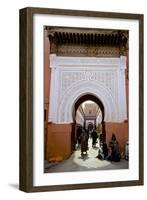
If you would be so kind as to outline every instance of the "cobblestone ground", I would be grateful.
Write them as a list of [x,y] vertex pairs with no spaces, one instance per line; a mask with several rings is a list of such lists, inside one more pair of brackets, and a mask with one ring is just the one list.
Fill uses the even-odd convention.
[[51,172],[65,172],[80,171],[99,170],[104,170],[123,169],[127,169],[128,167],[128,161],[121,159],[120,162],[112,162],[105,160],[100,160],[97,158],[96,157],[98,153],[98,149],[99,143],[97,143],[96,148],[92,148],[92,142],[90,138],[89,140],[89,147],[88,154],[83,157],[81,157],[81,153],[80,148],[77,148],[74,152],[70,157],[70,158],[66,160],[59,163],[50,164],[48,163],[45,164],[45,171],[46,173]]

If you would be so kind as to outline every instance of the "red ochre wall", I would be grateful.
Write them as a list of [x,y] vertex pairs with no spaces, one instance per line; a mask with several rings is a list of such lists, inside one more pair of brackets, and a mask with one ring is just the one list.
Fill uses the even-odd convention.
[[73,143],[74,141],[72,139],[72,124],[58,124],[48,123],[48,128],[47,135],[46,140],[47,138],[46,145],[46,160],[51,161],[49,162],[61,161],[67,159],[71,154],[73,149],[72,148]]
[[50,93],[50,88],[51,72],[49,56],[50,54],[50,43],[47,32],[48,31],[44,30],[44,159],[50,161],[58,161],[63,160],[69,157],[73,151],[74,147],[74,128],[73,124],[56,124],[49,122],[48,121],[49,107],[50,101],[49,103],[50,97],[49,99]]
[[120,151],[120,153],[124,152],[125,145],[129,138],[128,127],[128,122],[118,123],[106,122],[108,123],[105,123],[106,138],[106,142],[108,146],[112,136],[112,132],[113,133],[115,134],[116,138],[119,143]]
[[49,106],[49,102],[50,86],[51,69],[49,66],[50,66],[49,59],[50,49],[50,45],[48,37],[47,32],[48,31],[44,30],[44,159],[46,159],[46,144],[47,140],[46,137],[47,139],[48,125],[48,118]]
[[[109,145],[110,140],[111,140],[112,134],[113,132],[116,136],[116,140],[117,139],[119,143],[120,150],[121,154],[123,152],[124,154],[125,149],[125,145],[128,140],[129,142],[129,129],[128,120],[124,121],[126,122],[119,123],[111,122],[106,122],[105,124],[106,140],[107,145]],[[125,76],[126,92],[126,99],[127,115],[127,120],[129,117],[129,80],[128,67],[129,69],[128,63],[129,51],[126,56],[127,56],[126,65],[127,68],[125,72]]]

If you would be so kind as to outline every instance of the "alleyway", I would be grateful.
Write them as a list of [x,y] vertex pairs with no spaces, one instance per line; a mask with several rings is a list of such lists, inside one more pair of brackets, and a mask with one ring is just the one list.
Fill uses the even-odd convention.
[[122,169],[127,169],[128,167],[128,161],[124,160],[122,160],[119,162],[112,162],[104,160],[100,160],[96,158],[98,151],[98,142],[96,148],[92,148],[92,142],[90,138],[89,140],[89,146],[88,155],[83,157],[81,157],[81,153],[80,149],[77,149],[70,157],[70,158],[57,164],[57,163],[53,165],[48,163],[45,164],[46,171],[45,169],[45,171],[46,173],[51,172],[63,172],[80,171],[99,170],[103,170]]

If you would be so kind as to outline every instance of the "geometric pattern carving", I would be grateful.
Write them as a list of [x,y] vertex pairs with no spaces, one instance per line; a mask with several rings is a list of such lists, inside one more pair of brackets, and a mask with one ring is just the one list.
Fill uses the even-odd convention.
[[120,50],[118,46],[98,46],[89,46],[91,47],[84,45],[85,46],[79,45],[64,45],[57,46],[56,53],[58,56],[67,56],[65,55],[72,56],[78,56],[101,57],[107,56],[108,57],[119,57],[119,54]]
[[52,70],[51,75],[50,106],[49,121],[57,123],[66,123],[73,122],[72,114],[75,103],[80,96],[87,94],[92,94],[99,98],[102,102],[104,106],[105,112],[105,116],[104,121],[109,122],[121,122],[126,120],[126,102],[125,81],[125,77],[126,57],[114,58],[100,58],[86,57],[82,58],[72,57],[60,57],[55,55],[51,55],[50,59],[50,63]]
[[80,71],[67,71],[63,70],[61,74],[61,80],[62,78],[61,84],[61,88],[62,94],[71,86],[76,82],[79,81],[95,81],[101,83],[106,87],[113,92],[115,84],[114,82],[115,80],[115,72],[111,71],[113,70],[108,71],[104,71],[104,70],[99,71],[93,70],[95,71],[87,70],[88,69],[84,70],[84,69]]

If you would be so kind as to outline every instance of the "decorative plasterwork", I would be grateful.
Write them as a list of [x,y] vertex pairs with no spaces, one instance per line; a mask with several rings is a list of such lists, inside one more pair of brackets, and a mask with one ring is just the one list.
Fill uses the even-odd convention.
[[123,56],[119,58],[110,58],[78,57],[59,57],[55,55],[50,55],[50,64],[52,69],[51,80],[50,108],[49,117],[49,121],[56,123],[66,123],[73,122],[73,116],[72,116],[75,103],[80,96],[87,94],[91,94],[95,96],[100,99],[104,106],[104,110],[105,114],[104,119],[107,122],[121,122],[126,120],[126,104],[125,81],[125,77],[126,57]]
[[111,66],[116,67],[114,66],[118,67],[118,65],[125,67],[124,65],[126,61],[126,57],[124,56],[122,56],[118,58],[104,58],[86,57],[68,57],[56,56],[56,54],[51,54],[50,57],[50,67],[53,68],[57,68],[55,67],[61,68],[63,66],[65,67],[74,66],[76,67],[77,65],[81,67],[90,66],[102,66],[109,67]]
[[65,45],[60,45],[56,47],[56,52],[57,56],[81,56],[98,57],[119,57],[119,54],[120,50],[118,46],[100,46],[92,45],[94,46],[82,45],[77,45],[63,44]]
[[121,55],[126,55],[126,52],[128,48],[128,36],[129,34],[127,30],[126,31],[122,30],[92,29],[79,28],[55,27],[46,27],[47,32],[48,30],[48,35],[50,42],[50,52],[55,54],[59,56],[79,56],[100,57],[118,57]]

